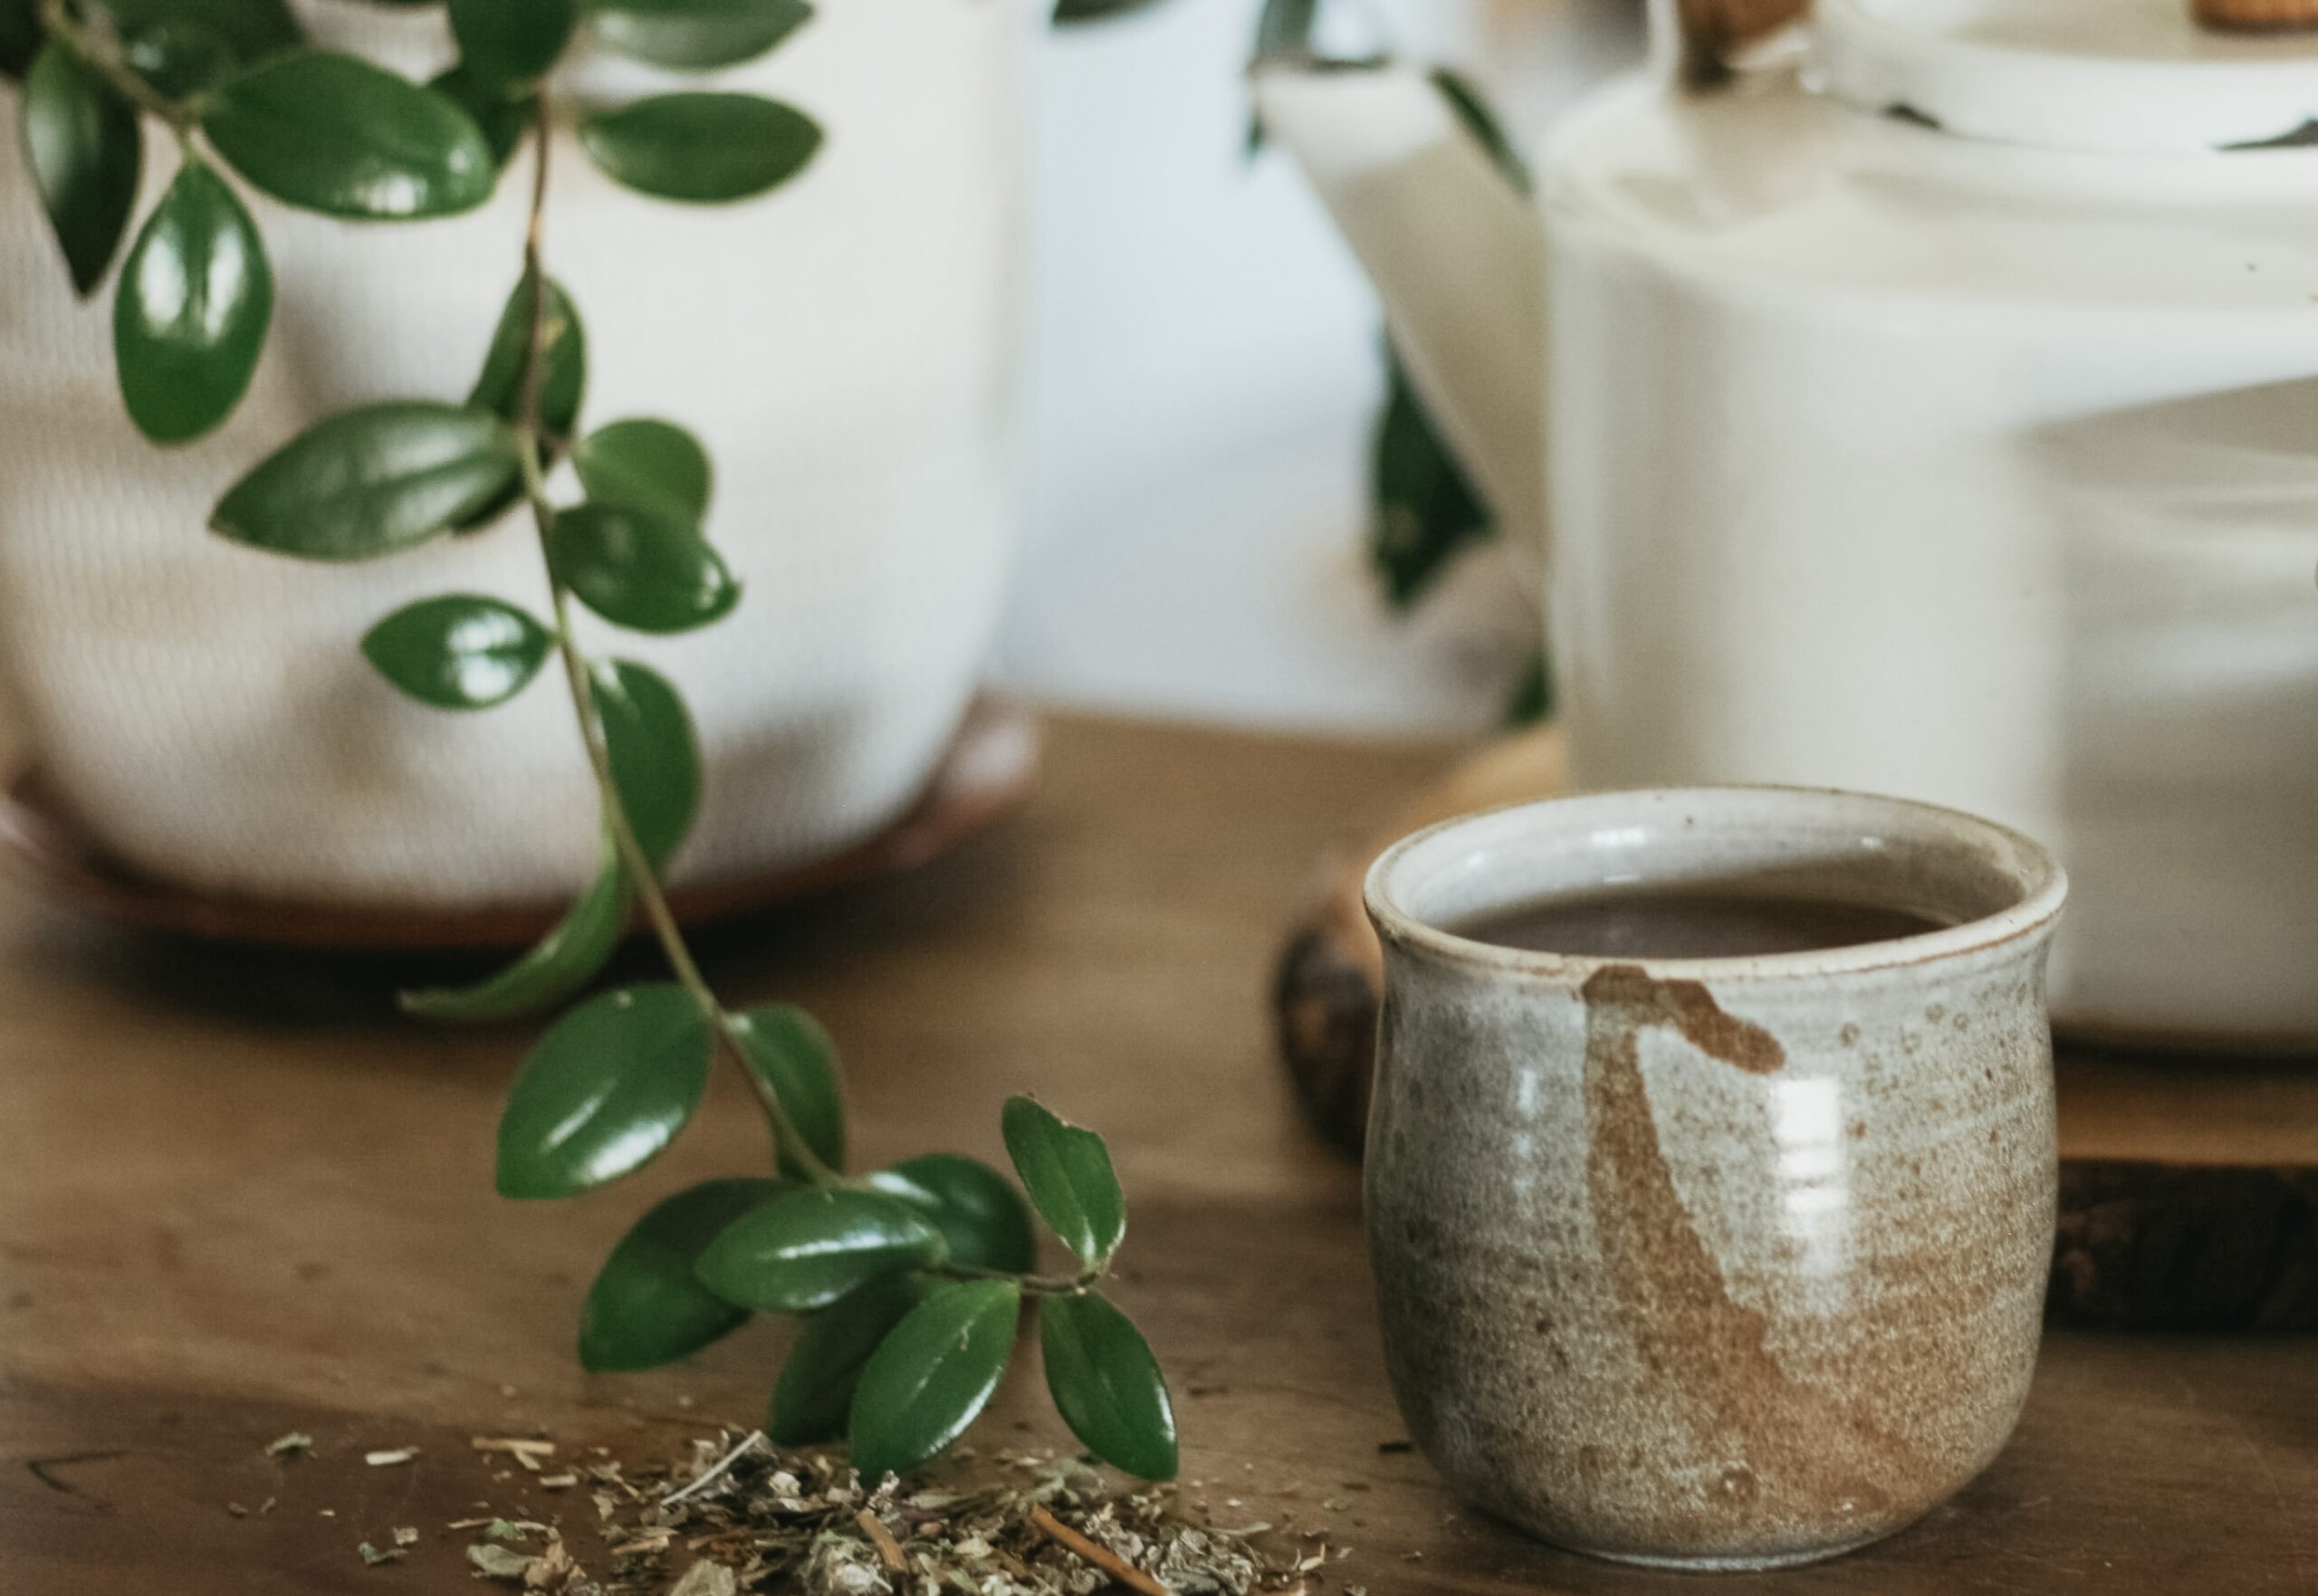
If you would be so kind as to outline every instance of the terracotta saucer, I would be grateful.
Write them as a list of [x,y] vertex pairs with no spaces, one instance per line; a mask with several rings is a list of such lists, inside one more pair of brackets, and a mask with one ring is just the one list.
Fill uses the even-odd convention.
[[[520,948],[535,940],[560,918],[568,903],[521,903],[449,910],[288,901],[206,894],[145,875],[116,861],[65,812],[34,765],[17,769],[0,791],[0,862],[53,901],[124,924],[206,940],[317,949],[395,951]],[[741,877],[688,884],[670,894],[673,910],[687,924],[709,922],[838,887],[907,872],[937,857],[1019,808],[1032,788],[1041,739],[1035,712],[1019,702],[986,696],[975,702],[919,799],[885,831],[837,855]]]

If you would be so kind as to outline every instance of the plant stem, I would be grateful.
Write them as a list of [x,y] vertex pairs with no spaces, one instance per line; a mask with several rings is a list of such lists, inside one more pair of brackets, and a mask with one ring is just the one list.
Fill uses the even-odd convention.
[[172,126],[182,138],[198,123],[198,111],[192,103],[169,100],[125,66],[112,43],[72,16],[64,0],[41,0],[40,16],[44,34],[56,42],[130,104]]
[[[768,1115],[779,1150],[815,1185],[844,1185],[844,1178],[819,1158],[786,1113],[771,1086],[750,1065],[735,1024],[703,976],[671,909],[652,862],[636,836],[619,795],[593,692],[590,663],[578,645],[570,595],[549,564],[548,572],[558,653],[605,817],[630,886],[676,980],[712,1020],[723,1049],[730,1055]],[[550,96],[540,93],[534,128],[534,168],[523,255],[523,277],[532,310],[514,425],[519,439],[523,487],[544,559],[555,511],[547,495],[540,404],[543,377],[549,289],[544,266],[543,233],[553,125]]]

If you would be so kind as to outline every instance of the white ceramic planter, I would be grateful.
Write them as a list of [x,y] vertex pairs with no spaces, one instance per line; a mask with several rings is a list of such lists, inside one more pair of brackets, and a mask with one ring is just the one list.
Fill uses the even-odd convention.
[[[706,801],[677,877],[725,877],[829,854],[883,826],[915,796],[969,701],[997,615],[1017,511],[1013,415],[1021,81],[1037,19],[1010,0],[846,0],[763,62],[723,77],[805,107],[829,134],[814,167],[786,189],[737,207],[675,206],[618,189],[588,166],[568,131],[557,140],[547,249],[589,331],[589,425],[637,414],[677,419],[703,437],[720,473],[708,531],[747,586],[741,609],[713,629],[666,640],[593,628],[590,645],[652,662],[686,692],[705,747]],[[113,387],[106,306],[76,306],[19,162],[0,162],[0,666],[30,749],[75,816],[130,865],[196,887],[309,900],[444,906],[549,897],[586,878],[596,850],[595,802],[565,700],[551,672],[503,708],[459,717],[409,705],[373,676],[354,645],[369,624],[411,597],[459,589],[542,601],[537,548],[524,521],[362,567],[311,567],[231,546],[203,530],[215,498],[249,465],[321,415],[377,397],[463,395],[518,270],[526,168],[475,215],[423,225],[343,225],[254,201],[280,285],[273,332],[251,396],[223,430],[187,450],[158,452],[133,433]],[[441,63],[441,19],[335,5],[307,11],[315,32],[421,74]],[[575,73],[574,90],[669,88],[668,80],[591,62]],[[148,153],[148,205],[171,164],[158,139]]]
[[1444,421],[1509,521],[1550,536],[1550,624],[1574,781],[1585,788],[1770,781],[1892,792],[1992,816],[2053,846],[2077,885],[2051,969],[2055,1020],[2083,1033],[2235,1046],[2318,1045],[2318,151],[2293,138],[2318,107],[2318,42],[2201,36],[2179,0],[1822,0],[1815,53],[1709,94],[1682,94],[1656,75],[1604,92],[1565,124],[1542,158],[1536,208],[1502,183],[1418,73],[1278,74],[1265,84],[1267,123],[1296,148],[1373,274]]

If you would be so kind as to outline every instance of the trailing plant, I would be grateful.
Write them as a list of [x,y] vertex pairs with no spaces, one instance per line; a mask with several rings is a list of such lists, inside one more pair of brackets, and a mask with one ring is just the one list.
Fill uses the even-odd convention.
[[[537,946],[477,986],[405,994],[408,1011],[436,1020],[501,1020],[566,1005],[595,978],[636,917],[657,941],[673,978],[598,993],[568,1008],[531,1050],[514,1078],[497,1132],[496,1186],[512,1199],[570,1199],[631,1174],[666,1149],[694,1114],[719,1057],[743,1076],[771,1133],[766,1170],[699,1183],[651,1208],[612,1250],[581,1307],[579,1356],[590,1370],[639,1370],[688,1356],[761,1311],[801,1317],[764,1427],[789,1445],[846,1437],[865,1477],[907,1470],[951,1443],[982,1411],[1007,1368],[1024,1312],[1035,1312],[1055,1406],[1092,1453],[1140,1476],[1172,1477],[1177,1445],[1167,1386],[1144,1338],[1100,1291],[1126,1229],[1124,1200],[1104,1142],[1023,1096],[1004,1104],[1002,1136],[1021,1186],[973,1158],[935,1152],[869,1173],[849,1173],[839,1063],[829,1037],[793,1005],[727,1008],[704,980],[661,885],[698,809],[703,769],[693,722],[675,685],[638,661],[590,655],[572,626],[576,606],[635,633],[685,634],[730,615],[742,589],[704,533],[714,473],[702,444],[677,423],[639,416],[583,429],[588,347],[577,305],[547,271],[549,170],[559,112],[551,74],[583,31],[600,47],[674,72],[723,67],[764,55],[810,20],[807,0],[447,0],[457,65],[425,87],[354,56],[311,48],[280,0],[1,0],[0,66],[21,78],[24,148],[77,291],[94,292],[129,233],[148,122],[171,136],[177,170],[130,243],[113,295],[114,354],[128,415],[156,444],[179,444],[214,430],[243,397],[263,348],[274,295],[263,239],[235,180],[291,205],[354,221],[404,221],[455,215],[484,204],[519,148],[530,149],[530,209],[516,281],[466,395],[373,402],[317,421],[251,470],[217,502],[212,529],[237,544],[312,561],[368,561],[527,512],[550,585],[544,616],[487,594],[445,593],[383,616],[360,642],[380,677],[419,702],[462,713],[505,703],[554,662],[600,798],[600,865],[592,884]],[[741,201],[772,191],[809,167],[823,134],[805,110],[754,94],[679,90],[583,112],[577,143],[604,174],[647,196],[696,205]],[[1068,1270],[1038,1273],[1033,1210],[1070,1252]],[[577,496],[551,483],[568,460]]]

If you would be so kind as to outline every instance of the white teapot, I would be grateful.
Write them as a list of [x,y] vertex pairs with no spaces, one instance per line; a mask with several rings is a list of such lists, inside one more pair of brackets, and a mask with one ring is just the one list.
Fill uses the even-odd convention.
[[2054,1014],[2065,1031],[2150,1042],[2318,1050],[2318,38],[2205,33],[2181,0],[1822,0],[1806,48],[1703,91],[1677,87],[1668,57],[1569,116],[1540,160],[1534,203],[1503,178],[1420,72],[1264,69],[1257,85],[1265,126],[1297,154],[1377,284],[1420,388],[1503,520],[1548,543],[1549,626],[1574,782],[1582,787],[1770,781],[1892,791],[1991,815],[2056,846],[2074,884],[2051,977]]

